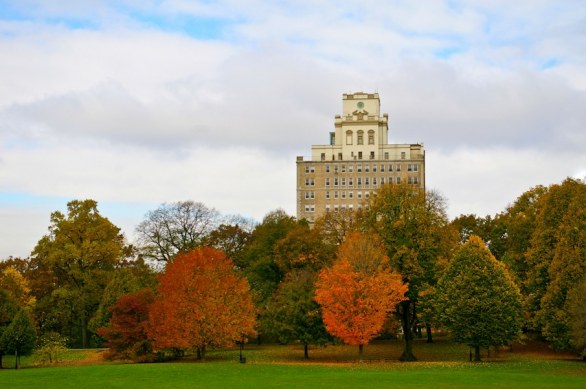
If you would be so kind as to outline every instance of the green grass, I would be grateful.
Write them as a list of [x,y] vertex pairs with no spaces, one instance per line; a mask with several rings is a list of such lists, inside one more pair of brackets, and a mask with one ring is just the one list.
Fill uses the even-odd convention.
[[570,354],[555,354],[545,348],[527,347],[516,347],[514,352],[500,351],[497,355],[485,356],[486,363],[468,363],[468,348],[445,341],[430,345],[418,341],[414,349],[421,362],[401,363],[396,360],[402,348],[399,342],[386,342],[366,346],[364,362],[357,361],[357,347],[333,346],[310,349],[311,361],[304,361],[302,348],[297,346],[247,346],[245,353],[247,364],[238,363],[238,349],[209,352],[205,362],[196,362],[190,358],[175,363],[145,364],[96,364],[77,366],[45,367],[33,368],[27,360],[28,367],[18,370],[0,370],[0,386],[10,388],[152,388],[275,388],[279,387],[296,388],[355,388],[359,387],[378,388],[398,387],[405,388],[483,387],[572,388],[586,388],[586,364]]

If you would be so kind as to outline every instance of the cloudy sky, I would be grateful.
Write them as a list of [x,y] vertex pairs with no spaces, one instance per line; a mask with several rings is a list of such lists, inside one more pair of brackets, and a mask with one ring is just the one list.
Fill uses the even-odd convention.
[[341,94],[359,91],[379,92],[383,111],[390,114],[390,143],[425,143],[428,187],[446,196],[450,218],[463,213],[496,214],[534,185],[559,183],[567,176],[586,177],[586,1],[493,0],[461,1],[318,0],[280,1],[250,0],[124,0],[110,1],[88,0],[0,0],[0,257],[28,256],[49,225],[49,214],[56,210],[65,211],[68,200],[91,198],[99,201],[99,209],[132,240],[134,228],[147,212],[162,203],[190,199],[202,202],[224,214],[239,214],[259,220],[277,207],[295,215],[295,156],[310,154],[310,145],[327,143],[335,115],[341,113]]

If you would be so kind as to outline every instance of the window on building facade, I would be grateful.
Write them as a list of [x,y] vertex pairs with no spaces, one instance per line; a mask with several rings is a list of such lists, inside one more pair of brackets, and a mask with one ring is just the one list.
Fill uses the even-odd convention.
[[346,166],[347,165],[343,164],[341,166],[341,172],[344,173],[346,172]]
[[418,184],[418,177],[414,176],[416,177],[413,177],[413,184]]
[[369,179],[367,176],[364,181],[366,186],[370,185],[369,184]]
[[366,172],[369,172],[370,170],[370,164],[366,164],[364,168],[365,173]]
[[372,181],[373,186],[376,186],[377,184],[377,179],[378,178],[374,177],[373,176]]
[[309,178],[305,178],[305,186],[309,186],[310,184],[310,180]]
[[362,157],[362,152],[360,152],[362,151],[358,152],[358,159],[360,159],[361,161]]
[[375,153],[376,152],[372,151],[370,153],[370,159],[375,159]]
[[380,171],[383,172],[385,171],[385,166],[386,165],[382,164],[380,166]]
[[401,183],[401,177],[396,177],[396,183],[399,184]]
[[346,186],[346,178],[344,177],[342,178],[341,179],[341,184],[342,186]]
[[339,185],[339,181],[338,177],[335,177],[334,180],[334,186],[338,186]]
[[325,179],[325,186],[330,186],[330,179],[331,178],[327,177]]
[[325,172],[328,173],[330,172],[330,165],[328,164],[326,165],[325,166]]
[[338,199],[339,196],[338,191],[334,191],[334,199]]
[[401,166],[402,165],[398,164],[396,166],[396,171],[399,172],[401,171]]
[[341,198],[344,199],[346,198],[346,191],[342,191],[341,194]]
[[306,174],[309,173],[309,165],[306,165],[305,168],[305,172]]
[[406,153],[405,152],[401,152],[401,159],[406,159]]
[[389,159],[389,154],[390,153],[386,152],[384,154],[384,159],[387,160]]
[[370,192],[365,192],[365,199],[369,199],[370,195]]
[[348,180],[348,184],[349,186],[353,186],[353,179],[351,176]]
[[348,194],[348,196],[351,200],[353,197],[353,191],[349,191]]
[[352,173],[353,171],[353,165],[351,164],[349,164],[348,169],[349,173]]
[[334,173],[338,173],[339,169],[339,167],[336,163],[334,166]]
[[342,160],[343,158],[342,153],[338,153],[338,160]]
[[359,145],[363,145],[363,136],[364,138],[363,131],[361,130],[359,130],[357,134],[357,144]]
[[330,205],[329,204],[325,206],[326,213],[330,212]]
[[321,153],[321,161],[325,161],[325,153]]
[[359,177],[357,179],[357,185],[360,185],[358,186],[362,185],[362,179],[363,178]]
[[373,164],[372,170],[375,174],[377,171],[377,165],[375,164]]
[[329,199],[330,197],[330,191],[326,191],[325,194],[326,199]]
[[352,145],[352,137],[353,139],[352,131],[348,130],[347,132],[346,130],[346,144],[348,145]]
[[374,131],[372,130],[371,129],[368,133],[368,144],[370,145],[374,145],[375,141],[374,143]]
[[382,186],[385,182],[385,179],[386,178],[382,177],[380,179],[380,183]]
[[357,192],[357,197],[358,199],[362,199],[362,192],[358,191],[360,192]]
[[358,173],[362,172],[362,164],[357,164],[357,171]]
[[391,172],[393,171],[393,166],[394,165],[390,164],[388,166],[388,171]]

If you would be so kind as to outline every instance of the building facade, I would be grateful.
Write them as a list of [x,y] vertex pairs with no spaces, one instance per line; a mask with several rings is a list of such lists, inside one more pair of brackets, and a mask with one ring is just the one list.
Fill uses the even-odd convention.
[[381,185],[394,184],[406,184],[425,189],[425,152],[422,144],[388,144],[388,113],[380,114],[380,101],[378,93],[358,93],[344,94],[342,101],[342,115],[335,115],[334,131],[329,133],[329,145],[312,145],[310,157],[297,156],[297,219],[306,219],[312,223],[327,212],[335,212],[342,209],[359,209]]

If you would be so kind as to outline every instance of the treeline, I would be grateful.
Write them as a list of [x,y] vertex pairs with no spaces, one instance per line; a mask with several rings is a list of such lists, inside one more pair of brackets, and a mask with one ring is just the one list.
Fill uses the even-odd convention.
[[482,217],[467,214],[449,222],[442,197],[434,192],[423,193],[401,185],[383,186],[360,211],[331,212],[311,226],[280,211],[269,212],[259,225],[241,217],[225,217],[203,204],[190,201],[165,204],[147,214],[136,230],[138,238],[134,245],[128,243],[117,227],[99,213],[95,200],[69,202],[66,214],[53,212],[48,234],[41,238],[28,259],[10,258],[0,263],[0,355],[8,353],[22,355],[57,344],[72,347],[110,347],[110,357],[147,361],[176,356],[192,350],[203,358],[206,349],[251,341],[300,342],[309,358],[309,347],[338,339],[358,346],[359,352],[376,336],[403,337],[404,350],[400,360],[415,360],[413,340],[425,330],[429,343],[435,328],[446,327],[456,341],[473,346],[478,360],[480,348],[509,344],[523,333],[550,341],[552,347],[583,352],[586,345],[586,303],[579,297],[586,292],[586,210],[586,184],[569,178],[560,184],[530,189],[499,215]]

